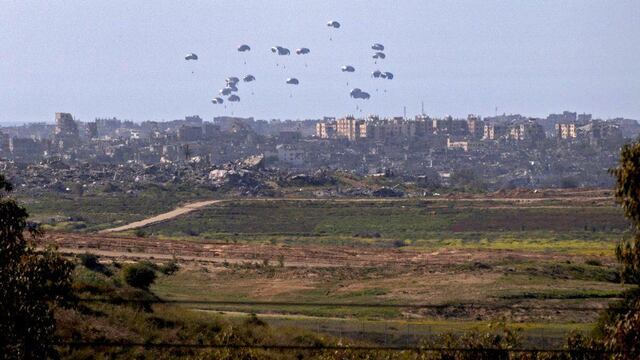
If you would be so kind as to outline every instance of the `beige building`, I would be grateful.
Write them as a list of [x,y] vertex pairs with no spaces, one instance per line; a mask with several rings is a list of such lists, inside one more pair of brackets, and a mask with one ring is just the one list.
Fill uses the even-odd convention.
[[555,125],[556,132],[556,136],[560,139],[572,139],[577,137],[576,127],[575,123],[559,123]]
[[362,137],[366,137],[366,128],[365,121],[361,119],[356,119],[353,117],[347,117],[336,120],[336,137],[341,138],[346,138],[349,140],[356,140]]
[[447,148],[451,150],[457,149],[461,149],[468,153],[469,150],[469,141],[466,139],[458,139],[456,140],[449,137],[447,139]]
[[497,140],[505,135],[507,130],[505,126],[500,124],[485,124],[484,127],[483,136],[483,140]]

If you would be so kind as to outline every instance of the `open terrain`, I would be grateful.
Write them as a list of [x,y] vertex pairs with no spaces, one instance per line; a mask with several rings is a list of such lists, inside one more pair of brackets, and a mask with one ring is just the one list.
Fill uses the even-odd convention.
[[521,328],[532,342],[558,341],[571,330],[588,331],[597,320],[599,311],[626,289],[618,281],[613,252],[616,243],[626,232],[628,224],[605,190],[599,191],[510,194],[409,199],[221,199],[205,202],[182,201],[175,210],[158,208],[145,218],[121,218],[93,225],[93,230],[108,230],[99,233],[82,229],[72,232],[49,231],[41,243],[56,243],[65,254],[97,253],[106,263],[140,261],[164,262],[175,259],[181,268],[174,276],[160,278],[151,289],[159,297],[196,312],[210,312],[232,319],[254,312],[273,325],[304,328],[311,331],[380,341],[379,336],[414,342],[422,336],[447,331],[461,331],[504,319]]

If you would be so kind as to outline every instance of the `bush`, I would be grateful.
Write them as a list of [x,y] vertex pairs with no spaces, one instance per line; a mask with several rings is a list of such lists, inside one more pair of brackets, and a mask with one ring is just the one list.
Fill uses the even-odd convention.
[[79,256],[80,261],[83,266],[91,270],[97,270],[101,268],[101,266],[98,261],[98,256],[95,255],[90,253],[84,253]]
[[585,264],[593,266],[602,266],[602,262],[600,260],[594,259],[589,259],[585,261]]
[[249,314],[248,318],[245,319],[244,324],[250,326],[268,326],[266,325],[268,324],[258,317],[255,313],[250,313],[252,314]]
[[101,273],[105,275],[109,276],[113,273],[105,266],[99,262],[99,258],[97,255],[89,253],[84,253],[79,256],[80,261],[83,266],[88,269],[92,271]]
[[167,263],[160,266],[159,269],[160,272],[166,275],[171,275],[175,273],[179,270],[179,266],[175,260],[171,260],[171,261]]
[[156,278],[156,274],[154,270],[145,264],[138,263],[138,264],[127,265],[122,271],[122,277],[125,282],[129,285],[136,288],[144,289],[148,289],[150,285],[154,282]]

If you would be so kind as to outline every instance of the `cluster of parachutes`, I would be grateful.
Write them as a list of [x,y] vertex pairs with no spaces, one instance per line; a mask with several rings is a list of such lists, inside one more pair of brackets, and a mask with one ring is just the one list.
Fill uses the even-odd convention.
[[[237,94],[239,90],[238,87],[241,79],[235,76],[230,76],[225,81],[225,86],[219,90],[219,95],[215,97],[211,100],[213,104],[225,104],[224,96],[228,102],[240,102],[240,96]],[[375,52],[372,56],[376,65],[378,61],[386,58],[385,49],[384,45],[379,43],[374,43],[370,48]],[[372,96],[367,92],[359,88],[353,88],[350,92],[350,97],[356,99],[367,100]],[[376,70],[371,73],[372,78],[392,80],[395,74],[387,71]],[[287,56],[291,55],[291,51],[287,48],[279,45],[270,48],[271,52],[278,56]],[[345,73],[352,73],[356,72],[356,68],[352,65],[343,65],[340,70]],[[338,21],[332,20],[327,23],[327,27],[331,30],[339,29],[341,25]],[[295,55],[305,55],[310,54],[311,50],[305,47],[295,49]],[[251,47],[245,43],[236,48],[239,53],[251,52]],[[289,77],[284,82],[289,85],[299,85],[300,81],[294,77]],[[248,83],[256,80],[255,75],[249,74],[242,78],[243,82]],[[185,56],[185,60],[190,61],[198,60],[198,55],[194,53],[190,53]]]
[[[375,51],[373,58],[376,60],[373,62],[377,64],[377,59],[386,59],[386,54],[383,52],[385,48],[382,44],[378,43],[374,43],[370,48]],[[359,88],[355,88],[350,91],[350,96],[355,99],[361,99],[366,100],[370,99],[370,95],[368,92],[364,91]],[[394,78],[394,74],[388,71],[384,72],[380,70],[376,70],[371,73],[372,78],[377,79],[384,79],[391,80]],[[354,67],[350,65],[345,65],[341,67],[341,72],[348,72],[352,73],[356,71]]]
[[[233,102],[240,102],[240,97],[236,94],[238,91],[238,85],[240,81],[239,77],[232,76],[225,79],[226,86],[219,91],[219,94],[223,96],[228,96],[226,101]],[[215,97],[211,100],[213,104],[223,104],[225,100],[221,97]],[[255,76],[250,74],[245,76],[242,80],[245,82],[250,82],[255,81]]]

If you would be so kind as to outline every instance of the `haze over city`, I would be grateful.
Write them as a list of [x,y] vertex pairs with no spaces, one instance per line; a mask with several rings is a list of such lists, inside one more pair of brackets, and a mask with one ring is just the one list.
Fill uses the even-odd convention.
[[[401,115],[405,105],[409,114],[419,113],[422,100],[427,113],[435,116],[476,114],[518,113],[541,117],[570,108],[604,119],[612,117],[640,118],[640,45],[637,35],[640,24],[640,3],[636,1],[541,1],[531,2],[465,1],[453,3],[448,1],[326,1],[196,1],[185,4],[171,1],[47,2],[4,1],[0,6],[0,123],[53,122],[52,113],[65,110],[82,120],[111,116],[137,121],[178,119],[193,113],[208,119],[214,116],[252,116],[259,119],[301,119],[352,114]],[[258,80],[241,88],[242,102],[224,107],[210,104],[228,76],[241,76],[254,74]],[[281,61],[268,50],[276,45],[311,48],[311,53],[303,57],[294,54]],[[387,58],[375,65],[369,48],[374,41],[386,45]],[[349,90],[357,85],[373,95],[369,101],[357,101],[349,97]],[[395,72],[394,81],[379,82],[369,75],[376,68]],[[245,56],[235,50],[242,43],[250,44],[253,50]],[[355,65],[357,72],[348,76],[339,70],[345,64]],[[343,27],[331,32],[325,22],[336,19]],[[283,82],[294,75],[301,83],[293,89]],[[186,62],[183,56],[191,52],[199,54],[198,62]]]

